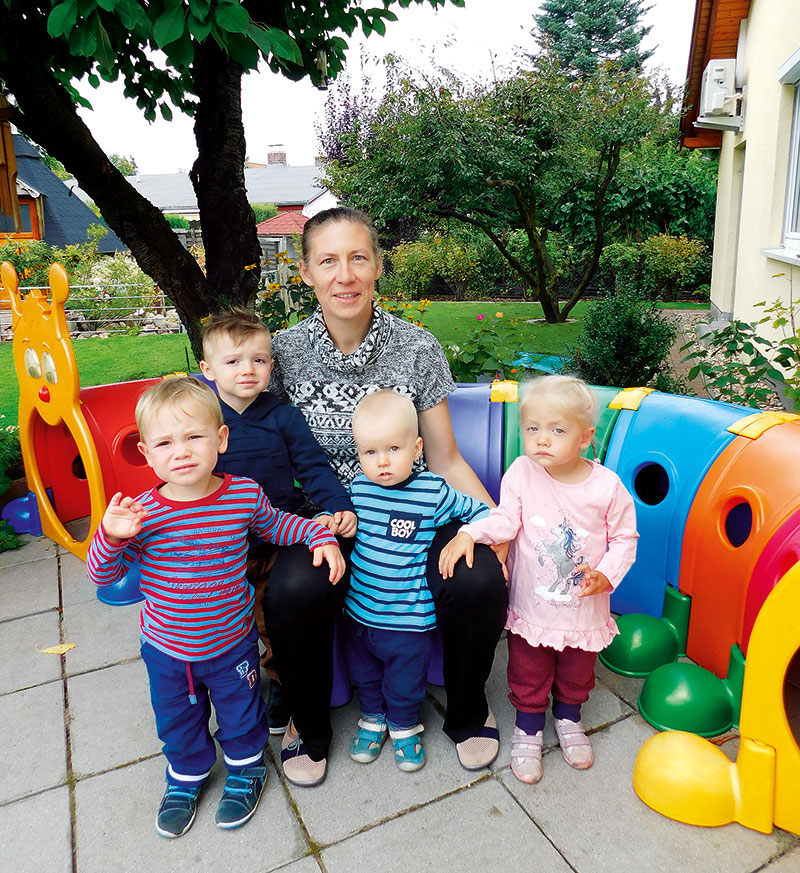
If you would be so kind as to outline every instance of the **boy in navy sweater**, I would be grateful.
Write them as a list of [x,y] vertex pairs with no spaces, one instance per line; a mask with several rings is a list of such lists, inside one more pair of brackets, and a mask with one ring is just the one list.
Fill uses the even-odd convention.
[[[229,429],[228,450],[219,456],[216,472],[247,476],[258,482],[276,509],[308,516],[310,504],[331,516],[330,530],[343,536],[354,536],[357,520],[348,492],[337,478],[299,410],[286,404],[267,391],[273,367],[270,330],[252,313],[240,308],[214,315],[204,328],[202,372],[206,379],[215,382],[224,421]],[[271,733],[282,733],[289,721],[271,661],[271,648],[265,628],[262,599],[276,555],[276,547],[269,543],[251,544],[248,559],[247,576],[255,591],[255,616],[260,638],[266,649],[262,663],[271,679],[269,716]]]

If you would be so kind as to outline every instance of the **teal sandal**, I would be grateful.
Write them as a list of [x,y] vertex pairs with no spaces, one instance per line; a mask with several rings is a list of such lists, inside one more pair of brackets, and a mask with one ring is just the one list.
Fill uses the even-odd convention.
[[369,763],[376,760],[386,739],[387,733],[387,726],[385,722],[377,723],[360,719],[358,723],[359,729],[351,743],[349,753],[352,759],[360,763]]
[[418,770],[424,766],[426,758],[424,749],[419,736],[423,729],[421,724],[412,728],[401,730],[389,730],[392,738],[394,747],[396,764],[401,771],[410,772]]

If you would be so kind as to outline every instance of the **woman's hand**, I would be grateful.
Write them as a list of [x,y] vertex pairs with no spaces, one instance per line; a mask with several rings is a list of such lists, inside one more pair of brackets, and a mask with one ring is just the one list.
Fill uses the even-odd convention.
[[312,557],[312,564],[316,567],[321,566],[324,559],[328,564],[330,569],[329,576],[330,583],[334,585],[339,581],[345,570],[345,562],[338,545],[332,544],[327,544],[313,550]]
[[474,555],[474,542],[467,532],[460,532],[440,551],[439,564],[439,571],[444,580],[452,577],[455,564],[463,557],[468,568],[472,568]]
[[123,497],[121,492],[117,492],[112,497],[102,519],[102,527],[107,539],[111,542],[118,544],[127,540],[139,533],[144,519],[147,515],[147,511],[141,504],[130,497]]
[[600,571],[591,569],[588,565],[584,564],[576,568],[576,572],[583,571],[583,577],[580,583],[580,590],[577,597],[584,597],[604,592],[608,590],[612,587],[610,582],[606,576]]

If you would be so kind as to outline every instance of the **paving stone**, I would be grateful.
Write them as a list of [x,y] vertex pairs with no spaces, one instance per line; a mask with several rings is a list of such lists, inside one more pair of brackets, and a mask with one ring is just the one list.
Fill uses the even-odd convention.
[[281,873],[321,873],[322,869],[317,862],[312,854],[311,855],[291,864],[284,868],[281,868]]
[[800,869],[800,841],[797,841],[799,845],[779,857],[763,868],[763,873],[796,873]]
[[71,720],[72,754],[73,769],[79,778],[161,752],[161,744],[157,736],[150,701],[148,681],[144,664],[140,661],[118,665],[68,678],[68,685]]
[[[225,778],[223,763],[218,762],[198,803],[197,817],[190,831],[179,839],[170,840],[160,837],[155,830],[156,812],[165,787],[163,760],[159,758],[124,767],[79,781],[76,786],[76,814],[79,825],[76,856],[78,873],[173,873],[180,870],[213,871],[219,873],[267,873],[306,855],[310,850],[295,819],[276,773],[268,765],[268,781],[254,818],[239,830],[223,831],[214,824],[214,816]],[[297,867],[297,873],[319,873],[313,861],[311,867]]]
[[0,696],[0,774],[0,803],[64,784],[66,777],[66,751],[63,706],[63,684],[59,681]]
[[63,634],[66,642],[75,643],[76,647],[65,654],[66,669],[70,675],[138,658],[140,654],[140,630],[139,619],[141,604],[122,606],[112,606],[101,602],[95,598],[86,602],[66,604],[63,611]]
[[[471,773],[461,768],[457,761],[454,745],[441,731],[442,720],[427,700],[422,706],[421,718],[426,727],[422,736],[428,762],[421,770],[413,773],[400,772],[396,766],[390,738],[386,743],[377,761],[367,764],[360,764],[351,760],[347,750],[357,727],[359,711],[354,701],[333,711],[334,738],[329,756],[327,778],[321,786],[310,788],[288,786],[303,822],[314,842],[325,846],[397,813],[425,803],[462,787],[486,775],[488,770]],[[277,759],[280,742],[278,737],[270,742]]]
[[632,707],[638,709],[638,698],[645,679],[633,677],[627,677],[609,670],[598,660],[595,671],[596,679]]
[[[23,563],[9,564],[0,564],[0,620],[31,615],[58,608],[59,603],[57,558],[53,555],[29,560]],[[10,553],[6,552],[0,555],[0,559]]]
[[62,600],[64,607],[74,604],[97,601],[96,586],[88,579],[85,562],[61,548],[60,566],[62,593]]
[[55,610],[0,623],[0,663],[4,664],[0,675],[0,694],[27,688],[47,682],[61,681],[61,659],[59,655],[39,651],[60,644],[59,627],[59,615]]
[[351,873],[369,868],[370,873],[397,873],[403,871],[456,871],[460,873],[484,873],[488,871],[541,870],[550,873],[568,873],[570,867],[497,781],[489,778],[471,788],[415,810],[323,850],[321,854],[327,873]]
[[21,535],[24,544],[19,548],[0,553],[0,568],[6,568],[33,561],[56,557],[57,553],[57,545],[47,537],[32,537],[28,535]]
[[536,786],[522,785],[506,770],[500,778],[574,869],[583,873],[629,870],[680,871],[684,873],[750,873],[791,844],[792,838],[778,830],[768,837],[734,824],[719,828],[697,828],[673,821],[652,810],[639,800],[632,788],[633,763],[640,745],[655,732],[639,716],[635,715],[593,736],[596,764],[589,770],[580,772],[569,768],[555,751],[544,758],[544,778]]
[[5,871],[17,873],[71,873],[72,869],[69,792],[66,786],[41,793],[4,806],[0,814],[0,862]]

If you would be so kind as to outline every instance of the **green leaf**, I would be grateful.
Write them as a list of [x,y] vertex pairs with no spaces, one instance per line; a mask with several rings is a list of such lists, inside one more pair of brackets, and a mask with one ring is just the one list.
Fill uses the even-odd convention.
[[97,6],[107,11],[115,11],[119,0],[96,0]]
[[56,38],[66,35],[76,24],[78,11],[75,0],[64,0],[61,4],[53,8],[50,13],[47,20],[47,31],[50,36]]
[[220,1],[219,5],[215,8],[214,18],[218,26],[223,30],[230,33],[237,33],[244,34],[250,21],[250,17],[246,9],[237,2],[224,2]]
[[162,48],[177,40],[183,35],[185,28],[185,22],[184,9],[179,5],[174,7],[166,9],[159,17],[156,21],[153,30],[153,38],[157,45]]
[[96,52],[96,57],[99,64],[104,69],[109,71],[113,69],[116,61],[116,56],[111,44],[109,36],[105,28],[99,20],[99,16],[95,16],[97,21],[98,33],[98,44]]
[[290,35],[279,29],[271,27],[268,31],[272,44],[272,51],[275,56],[293,63],[302,64],[302,56],[299,48],[296,42]]
[[208,15],[211,3],[210,0],[189,0],[189,7],[192,14],[199,20],[205,19]]
[[210,20],[201,21],[193,13],[187,19],[188,32],[199,41],[204,41],[212,30],[213,24]]
[[187,31],[176,41],[164,47],[164,51],[170,63],[176,67],[188,67],[194,59],[194,46],[192,42],[191,37]]
[[71,53],[77,56],[90,57],[94,55],[97,44],[98,33],[96,28],[92,28],[91,21],[81,21],[71,32],[69,40],[69,45]]
[[162,116],[166,121],[171,121],[173,117],[172,109],[165,103],[161,103],[159,108]]
[[150,38],[152,35],[152,24],[146,13],[138,4],[135,0],[117,0],[115,9],[121,23],[126,29],[140,33],[145,38]]

